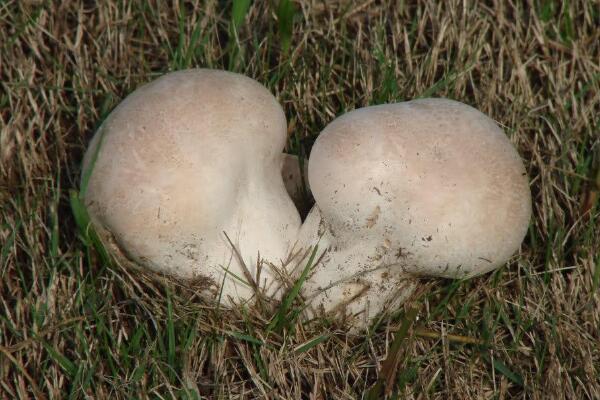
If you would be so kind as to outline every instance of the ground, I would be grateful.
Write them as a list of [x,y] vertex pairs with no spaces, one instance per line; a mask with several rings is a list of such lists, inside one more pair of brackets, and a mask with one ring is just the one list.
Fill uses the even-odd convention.
[[[163,2],[156,0],[91,2],[82,0],[42,1],[0,1],[0,398],[353,399],[357,398],[460,399],[599,399],[600,395],[600,209],[598,202],[600,175],[600,8],[595,1],[394,1],[215,1]],[[267,86],[284,107],[289,124],[289,152],[306,154],[319,131],[337,115],[357,107],[424,97],[448,97],[472,105],[498,121],[525,161],[533,196],[533,218],[521,250],[505,267],[482,277],[463,281],[423,279],[420,293],[395,314],[361,334],[350,333],[342,321],[294,318],[302,303],[297,296],[282,306],[261,304],[229,311],[198,299],[193,287],[140,275],[107,259],[89,231],[78,229],[73,213],[79,180],[83,152],[98,124],[122,98],[140,85],[168,71],[193,67],[221,68],[244,73]]]

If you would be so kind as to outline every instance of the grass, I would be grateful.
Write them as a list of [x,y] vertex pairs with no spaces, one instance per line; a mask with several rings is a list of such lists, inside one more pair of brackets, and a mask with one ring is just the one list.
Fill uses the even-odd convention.
[[[586,0],[481,3],[418,1],[273,1],[105,2],[1,1],[0,7],[0,398],[352,399],[356,398],[557,399],[600,399],[600,145],[600,8]],[[262,303],[229,310],[200,301],[193,287],[138,274],[111,262],[97,244],[86,223],[70,190],[79,188],[83,151],[102,119],[128,92],[165,72],[190,67],[227,68],[257,79],[268,87],[284,107],[290,126],[289,151],[307,154],[318,132],[337,115],[356,107],[428,96],[450,97],[474,106],[501,123],[524,160],[531,180],[534,215],[523,247],[507,266],[485,276],[467,281],[423,280],[419,296],[363,334],[353,334],[338,320],[298,318],[303,306],[293,291],[278,311]]]

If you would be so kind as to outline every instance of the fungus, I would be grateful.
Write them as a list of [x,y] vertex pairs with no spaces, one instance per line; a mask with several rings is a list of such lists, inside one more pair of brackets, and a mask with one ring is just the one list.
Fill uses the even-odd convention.
[[287,191],[300,213],[302,215],[306,216],[311,207],[310,200],[310,188],[308,182],[308,160],[304,159],[301,162],[298,156],[284,153],[282,156],[282,177]]
[[506,136],[494,121],[470,106],[446,99],[423,99],[413,101],[362,108],[345,114],[331,122],[318,137],[309,159],[309,180],[316,203],[301,229],[300,242],[307,246],[316,244],[329,249],[305,284],[306,295],[326,311],[343,311],[350,315],[360,315],[364,323],[390,305],[396,305],[405,299],[415,287],[415,278],[421,276],[462,278],[480,275],[503,265],[519,247],[526,233],[531,213],[531,200],[528,181],[522,161]]
[[300,226],[299,215],[286,191],[281,174],[281,155],[286,139],[286,120],[281,107],[267,89],[252,79],[224,71],[195,69],[170,73],[134,91],[109,115],[97,132],[85,156],[84,172],[95,158],[84,200],[93,221],[105,237],[110,236],[126,256],[144,268],[184,279],[198,278],[208,282],[216,294],[223,282],[223,297],[246,299],[252,296],[254,285],[269,285],[272,280],[269,268],[263,268],[259,277],[258,256],[275,264],[286,258]]

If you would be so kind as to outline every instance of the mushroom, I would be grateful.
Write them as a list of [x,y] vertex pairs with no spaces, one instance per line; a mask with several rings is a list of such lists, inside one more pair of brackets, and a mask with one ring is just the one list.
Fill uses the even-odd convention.
[[300,242],[305,245],[328,249],[305,284],[306,293],[316,306],[330,312],[344,311],[348,316],[361,316],[357,324],[364,325],[376,314],[403,301],[415,287],[415,278],[422,276],[465,278],[482,274],[502,266],[519,247],[526,233],[531,213],[531,200],[528,181],[522,161],[507,137],[494,121],[472,107],[448,99],[422,99],[407,102],[368,107],[349,112],[331,122],[318,137],[310,155],[309,180],[316,203],[301,229]]
[[134,91],[106,119],[94,137],[84,159],[84,171],[92,167],[84,200],[93,221],[105,238],[111,238],[127,258],[147,269],[181,278],[202,280],[215,294],[223,284],[222,298],[249,299],[257,286],[271,286],[273,278],[270,268],[259,266],[264,259],[277,266],[286,258],[300,227],[299,215],[285,188],[281,174],[281,155],[286,139],[286,119],[280,105],[264,86],[245,76],[218,70],[195,69],[170,73]]
[[308,159],[302,159],[295,155],[284,153],[282,156],[282,177],[287,191],[300,213],[306,215],[310,209],[310,190],[308,180]]

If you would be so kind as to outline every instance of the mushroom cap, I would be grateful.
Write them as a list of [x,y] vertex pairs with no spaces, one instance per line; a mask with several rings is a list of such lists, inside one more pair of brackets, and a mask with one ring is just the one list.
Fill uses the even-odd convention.
[[[94,137],[84,160],[84,171],[89,167],[92,159],[97,155],[84,199],[94,222],[111,233],[118,244],[130,258],[149,269],[184,278],[202,277],[220,286],[226,269],[240,277],[244,277],[236,256],[224,235],[224,230],[236,246],[248,268],[255,273],[257,254],[275,263],[284,258],[300,224],[299,215],[285,190],[280,171],[281,155],[286,139],[286,120],[280,105],[265,87],[245,76],[218,70],[194,69],[170,73],[135,90],[106,119]],[[248,294],[247,288],[230,275],[225,286],[224,295]]]
[[[507,137],[494,121],[469,105],[446,99],[423,99],[406,102],[368,107],[349,112],[331,122],[318,137],[310,155],[309,170],[310,186],[324,223],[334,238],[338,248],[354,248],[354,254],[369,254],[377,248],[377,262],[382,265],[397,265],[407,273],[457,278],[481,274],[503,265],[519,247],[526,233],[531,213],[531,199],[527,176],[521,159]],[[331,267],[319,279],[328,281],[327,275],[338,274]]]

